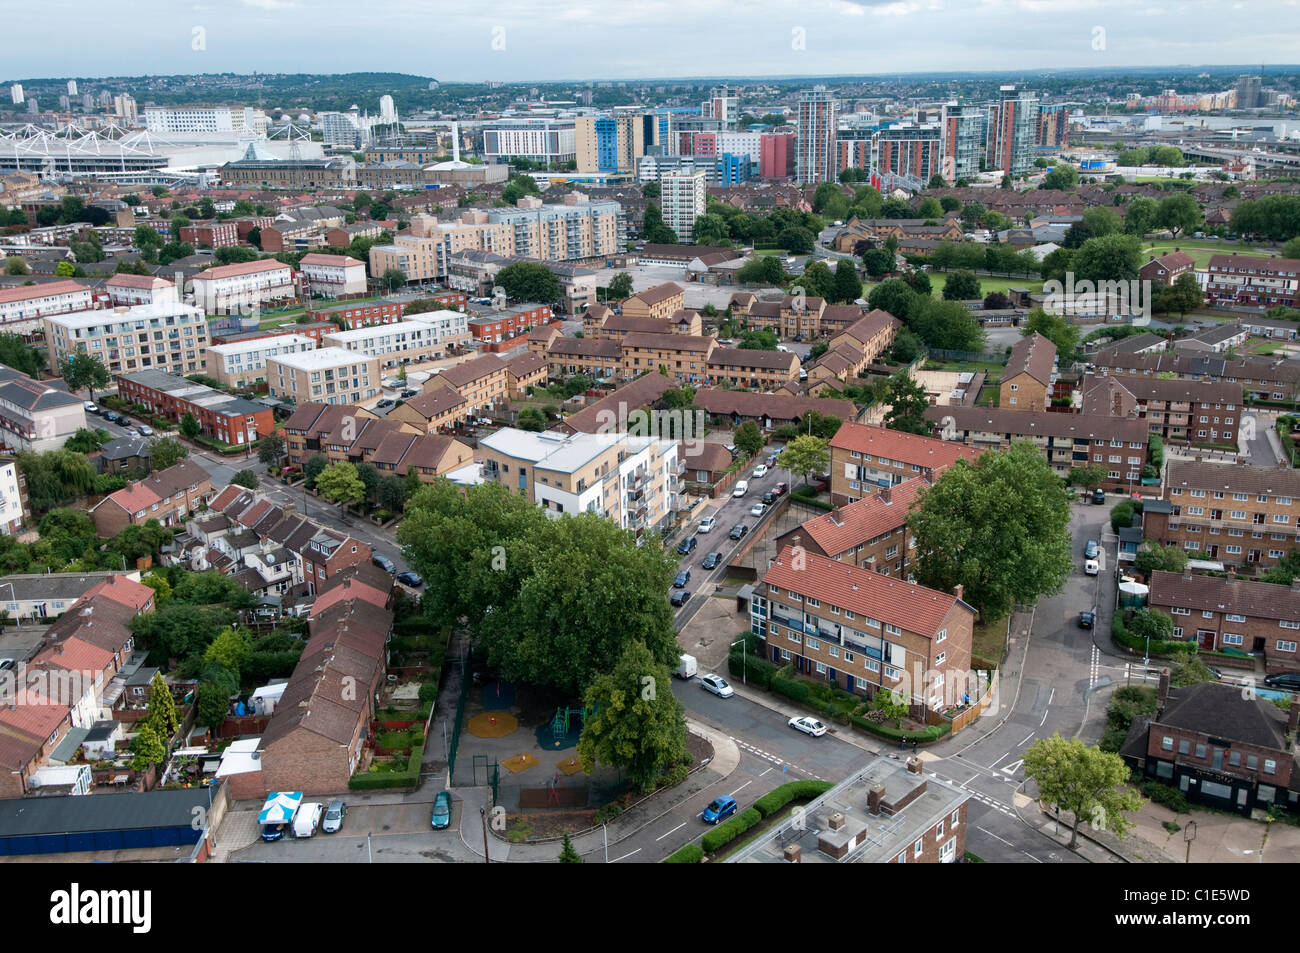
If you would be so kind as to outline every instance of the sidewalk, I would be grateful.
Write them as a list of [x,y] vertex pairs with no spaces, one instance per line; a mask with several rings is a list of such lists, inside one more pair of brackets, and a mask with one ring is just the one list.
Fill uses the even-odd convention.
[[[604,858],[606,843],[611,851],[616,845],[637,833],[707,787],[730,775],[739,766],[740,749],[723,734],[707,726],[687,720],[688,730],[704,737],[713,745],[714,755],[705,767],[693,772],[685,782],[634,807],[605,826],[571,838],[576,850],[586,858]],[[557,860],[562,840],[557,839],[535,844],[512,844],[489,830],[488,853],[490,862],[553,863]],[[462,844],[477,857],[483,858],[482,818],[475,823],[481,809],[488,808],[489,788],[478,786],[455,790],[456,794],[463,799],[460,832]]]
[[[1171,863],[1173,859],[1137,836],[1135,827],[1122,840],[1105,830],[1094,831],[1086,819],[1079,823],[1077,844],[1073,852],[1091,863]],[[1045,811],[1033,795],[1038,791],[1032,780],[1027,780],[1013,796],[1013,804],[1018,816],[1023,823],[1055,841],[1067,850],[1070,840],[1072,815],[1065,813],[1059,823],[1054,812]]]

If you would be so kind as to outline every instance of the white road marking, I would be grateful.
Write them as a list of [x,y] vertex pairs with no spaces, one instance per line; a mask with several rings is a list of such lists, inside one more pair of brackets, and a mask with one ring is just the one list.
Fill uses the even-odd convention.
[[1043,717],[1040,723],[1040,729],[1044,725],[1050,709],[1045,709]]
[[656,837],[656,841],[660,841],[686,825],[686,822],[683,823],[657,838]]
[[774,769],[771,765],[769,768],[764,770],[758,777],[761,778]]
[[1013,775],[1020,770],[1024,762],[1023,759],[1011,763],[1001,769],[1005,773],[1009,775]]
[[1025,855],[1036,862],[1040,863],[1044,862],[1040,859],[1035,857],[1027,852],[1022,850]]
[[1032,732],[1028,735],[1020,742],[1016,745],[1017,748],[1023,745],[1035,737],[1035,734]]
[[982,827],[977,826],[978,829],[1008,846],[1014,847],[1014,844],[1006,840]]
[[747,781],[734,791],[730,792],[730,796],[735,796],[741,790],[745,787],[752,783],[752,779]]
[[991,770],[996,767],[999,762],[1000,762],[1010,754],[1010,752],[1006,752],[997,759],[991,764],[989,765],[989,769]]
[[621,860],[631,856],[641,850],[641,848],[637,848],[629,853],[610,861],[610,863],[615,863]]

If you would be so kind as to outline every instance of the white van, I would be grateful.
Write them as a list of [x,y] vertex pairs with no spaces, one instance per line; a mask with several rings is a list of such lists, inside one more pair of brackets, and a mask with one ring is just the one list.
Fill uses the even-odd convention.
[[695,676],[697,672],[697,660],[691,655],[685,654],[680,656],[679,664],[672,674],[675,676],[684,679],[689,679]]
[[318,802],[310,802],[301,804],[293,819],[293,833],[295,838],[307,838],[312,836],[318,828],[323,812],[323,805]]
[[1088,575],[1099,575],[1099,562],[1095,559],[1087,559],[1085,562],[1085,573]]
[[733,497],[739,498],[745,496],[748,490],[748,482],[743,480],[736,482],[733,492]]

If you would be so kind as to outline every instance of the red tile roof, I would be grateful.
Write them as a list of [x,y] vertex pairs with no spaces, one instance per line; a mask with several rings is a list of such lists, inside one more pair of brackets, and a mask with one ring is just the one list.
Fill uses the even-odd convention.
[[921,466],[937,471],[948,467],[962,459],[974,462],[981,454],[982,450],[930,437],[920,436],[875,426],[845,421],[830,442],[830,449],[842,449]]
[[317,253],[312,253],[304,256],[301,260],[301,265],[317,265],[339,267],[345,267],[355,265],[361,265],[365,263],[345,255],[333,255]]
[[150,587],[122,576],[115,576],[94,586],[81,597],[82,601],[101,594],[110,600],[139,612],[143,611],[155,597],[155,591]]
[[273,259],[267,259],[215,267],[195,274],[191,280],[203,280],[228,278],[273,271],[280,269],[291,271],[290,266]]
[[904,524],[911,508],[921,490],[929,485],[923,478],[913,478],[888,489],[888,501],[884,494],[869,496],[803,523],[801,527],[821,549],[832,557],[846,552],[871,539],[896,529]]
[[958,601],[955,596],[924,587],[910,584],[900,579],[806,552],[800,553],[797,569],[794,546],[786,546],[762,578],[765,598],[781,603],[782,596],[768,590],[768,585],[817,599],[825,606],[834,606],[854,612],[858,617],[874,619],[932,639],[944,623],[944,619]]
[[21,301],[91,290],[77,282],[69,280],[11,288],[0,289],[0,304]]

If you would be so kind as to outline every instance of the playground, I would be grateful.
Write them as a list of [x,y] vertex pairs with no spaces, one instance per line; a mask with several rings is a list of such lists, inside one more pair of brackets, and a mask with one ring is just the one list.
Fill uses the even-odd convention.
[[579,700],[548,689],[505,682],[486,672],[479,672],[468,687],[455,759],[453,786],[494,784],[496,788],[496,802],[512,815],[524,812],[564,815],[553,819],[567,827],[584,828],[587,815],[611,801],[627,787],[616,769],[598,767],[592,775],[584,774],[576,748],[588,712]]

